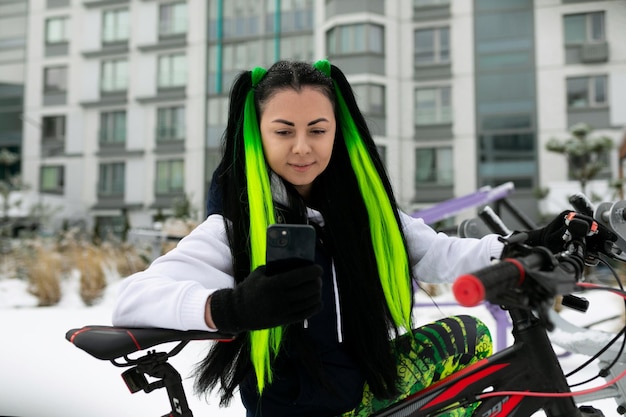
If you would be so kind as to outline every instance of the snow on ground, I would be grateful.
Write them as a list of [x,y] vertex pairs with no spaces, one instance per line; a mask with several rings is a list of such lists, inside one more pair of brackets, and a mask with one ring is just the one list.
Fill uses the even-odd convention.
[[[66,282],[62,301],[56,307],[36,307],[37,300],[28,294],[24,281],[0,278],[0,393],[0,416],[25,417],[108,417],[112,416],[153,417],[162,416],[170,411],[165,389],[160,389],[149,394],[142,392],[130,394],[120,376],[126,368],[117,368],[108,362],[95,359],[66,341],[65,334],[70,329],[94,324],[110,325],[111,310],[117,287],[115,282],[109,286],[101,302],[95,306],[85,307],[78,295],[78,282]],[[215,395],[206,400],[195,396],[192,389],[193,381],[189,378],[194,365],[206,354],[207,342],[194,341],[170,361],[183,377],[189,403],[195,416],[244,416],[244,410],[237,397],[229,408],[219,408]],[[454,304],[449,293],[436,298],[440,307],[432,307],[432,300],[419,296],[416,317],[420,324],[452,314],[473,314],[484,320],[497,338],[496,321],[485,307],[463,308]],[[593,302],[589,314],[573,313],[569,317],[578,324],[594,322],[599,317],[606,317],[610,311],[622,312],[623,308],[614,296],[601,294],[600,302]],[[593,404],[601,408],[607,417],[617,417],[614,400],[603,400]],[[572,369],[584,359],[573,354],[562,361],[564,369]]]

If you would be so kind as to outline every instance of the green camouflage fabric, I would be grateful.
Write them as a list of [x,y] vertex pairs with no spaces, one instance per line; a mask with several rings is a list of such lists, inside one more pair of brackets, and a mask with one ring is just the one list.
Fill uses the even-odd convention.
[[[345,413],[340,417],[366,417],[391,405],[476,362],[487,357],[492,354],[492,341],[490,333],[486,325],[477,319],[469,316],[462,315],[445,318],[419,328],[394,340],[393,347],[396,351],[398,375],[398,390],[401,394],[393,399],[379,399],[374,397],[366,383],[363,397],[358,407],[350,412]],[[465,408],[454,408],[439,416],[446,417],[458,417],[471,416],[478,403]]]

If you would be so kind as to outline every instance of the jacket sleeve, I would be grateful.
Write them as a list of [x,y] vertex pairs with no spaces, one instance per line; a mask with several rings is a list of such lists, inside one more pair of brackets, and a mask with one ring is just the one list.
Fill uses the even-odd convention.
[[455,237],[434,231],[431,227],[425,224],[422,219],[412,217],[404,213],[400,213],[401,221],[409,252],[409,263],[415,277],[420,281],[434,283],[451,283],[459,276],[485,267],[495,258],[499,258],[503,247],[502,243],[498,241],[498,236],[494,234],[488,235],[480,239]]
[[206,324],[204,319],[206,300],[216,289],[234,287],[231,253],[221,215],[212,215],[179,242],[175,248],[157,259],[145,270],[134,274],[124,279],[120,284],[119,292],[113,312],[112,320],[114,326],[135,327],[157,327],[181,330],[212,330]]

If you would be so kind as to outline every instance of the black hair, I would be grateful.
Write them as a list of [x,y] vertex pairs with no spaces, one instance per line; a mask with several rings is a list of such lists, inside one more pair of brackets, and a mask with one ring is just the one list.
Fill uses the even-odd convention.
[[[337,128],[332,155],[328,167],[313,183],[310,204],[322,213],[325,223],[323,230],[326,247],[333,259],[341,301],[344,338],[344,344],[355,360],[374,394],[381,398],[389,398],[396,394],[397,373],[395,356],[389,338],[391,333],[399,333],[389,310],[380,281],[369,225],[369,217],[348,153],[341,130]],[[335,66],[330,67],[330,77],[308,63],[280,61],[269,68],[266,75],[253,87],[250,71],[243,72],[235,81],[231,91],[227,126],[223,136],[223,157],[213,178],[218,181],[223,204],[222,212],[232,253],[235,281],[239,283],[250,274],[250,246],[249,235],[250,223],[242,130],[245,98],[251,87],[255,89],[255,105],[259,116],[266,102],[281,90],[290,89],[299,91],[305,86],[315,88],[327,96],[336,109],[335,87],[340,91],[385,189],[399,225],[398,207],[384,166],[363,116],[359,110],[350,85],[341,70]],[[247,333],[239,336],[232,342],[216,344],[197,368],[196,391],[207,392],[220,384],[221,404],[227,405],[238,385],[253,372],[250,359],[249,338]],[[293,207],[297,207],[296,221],[305,222],[304,202],[289,184],[285,184]],[[296,338],[300,332],[287,332],[286,337]]]

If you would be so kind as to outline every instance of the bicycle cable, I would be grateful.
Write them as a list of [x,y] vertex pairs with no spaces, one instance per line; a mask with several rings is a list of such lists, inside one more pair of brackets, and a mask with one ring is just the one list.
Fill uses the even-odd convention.
[[[626,293],[613,267],[607,263],[603,258],[602,263],[610,269],[620,288],[619,290],[613,288],[590,283],[580,283],[577,285],[588,290],[602,290],[614,293],[624,298],[624,302],[626,305]],[[586,380],[573,384],[569,385],[571,388],[586,384],[600,377],[605,378],[609,375],[610,370],[619,360],[623,353],[626,346],[626,338],[622,338],[622,342],[617,354],[607,366],[599,370],[598,374]],[[605,352],[621,337],[626,333],[626,326],[624,326],[604,347],[582,364],[575,369],[565,375],[566,378],[570,377],[588,366]]]

